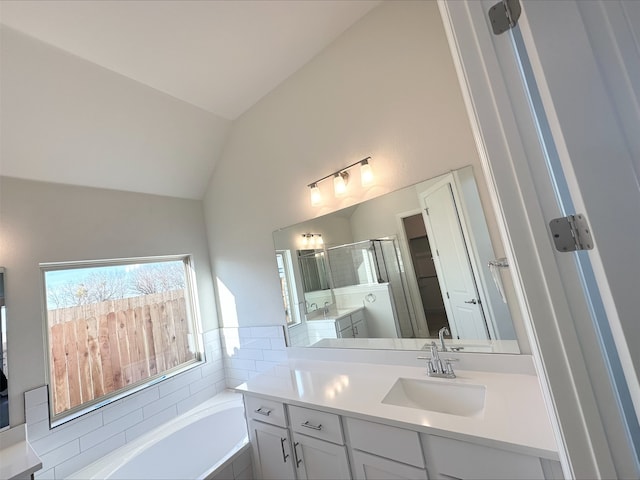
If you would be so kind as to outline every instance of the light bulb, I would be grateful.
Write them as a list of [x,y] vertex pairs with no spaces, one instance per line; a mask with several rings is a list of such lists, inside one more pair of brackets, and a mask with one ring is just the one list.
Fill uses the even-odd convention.
[[320,190],[316,182],[310,186],[311,204],[312,206],[316,206],[320,205],[322,199],[321,197]]
[[318,246],[322,246],[324,242],[321,234],[317,234],[316,243]]
[[307,246],[308,242],[308,238],[306,234],[302,234],[302,246],[305,247]]
[[343,195],[346,191],[346,184],[348,177],[348,172],[342,172],[340,173],[336,173],[334,177],[334,192],[336,196]]
[[368,160],[363,160],[361,163],[361,182],[362,186],[368,186],[372,184],[374,179],[373,173],[371,167],[368,162]]

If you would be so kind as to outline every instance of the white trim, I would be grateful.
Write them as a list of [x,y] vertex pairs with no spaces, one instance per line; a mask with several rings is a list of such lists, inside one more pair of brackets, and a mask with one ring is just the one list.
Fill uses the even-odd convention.
[[[627,343],[638,336],[636,291],[628,285],[637,285],[640,256],[627,253],[637,251],[637,239],[640,235],[638,208],[640,193],[637,188],[638,176],[630,154],[634,148],[640,153],[640,144],[636,130],[640,124],[640,107],[629,76],[638,60],[629,56],[623,60],[620,44],[613,40],[591,41],[592,31],[602,36],[621,36],[629,31],[619,24],[614,32],[609,15],[622,7],[618,2],[593,1],[584,3],[564,0],[556,9],[562,8],[555,22],[562,22],[562,28],[570,28],[575,39],[570,46],[555,45],[560,60],[568,51],[582,59],[579,64],[584,70],[574,73],[574,78],[565,78],[568,72],[563,70],[563,79],[551,78],[549,58],[541,59],[537,38],[526,16],[521,20],[521,29],[544,107],[575,208],[580,212],[596,212],[589,217],[596,244],[594,250],[589,253],[617,348],[636,412],[640,412],[640,382],[636,370],[640,365],[640,354]],[[589,100],[584,102],[584,115],[589,115],[589,122],[598,127],[589,130],[593,143],[580,142],[581,132],[572,131],[567,125],[575,119],[567,107],[559,103],[558,86],[561,82],[568,91],[585,75],[589,77]],[[601,170],[608,173],[598,183],[605,181],[614,188],[617,199],[614,215],[597,215],[599,208],[607,208],[610,204],[593,197],[593,191],[599,185],[586,185],[574,166],[576,157],[584,165],[602,165]],[[633,273],[622,280],[620,274],[611,272],[605,266],[616,254],[625,256],[626,268]],[[599,46],[611,48],[596,58],[592,49]],[[618,234],[619,218],[624,220],[625,235]],[[625,60],[629,62],[629,70],[618,71]],[[608,88],[605,83],[606,79],[621,90]],[[625,136],[619,131],[631,128],[635,130]],[[606,198],[610,193],[606,186],[600,189]],[[606,153],[616,155],[611,160],[601,157]],[[624,102],[634,106],[623,112]],[[587,21],[600,23],[588,29]],[[623,113],[630,114],[622,122],[619,116]],[[548,31],[554,31],[557,25],[549,24]],[[598,144],[600,151],[593,151],[592,144]],[[573,19],[569,25],[563,19]],[[624,304],[631,306],[624,311]],[[640,94],[640,86],[634,87]],[[594,138],[598,131],[601,137]],[[618,72],[623,79],[616,78]]]
[[395,214],[398,236],[397,234],[398,247],[403,258],[404,273],[407,283],[409,291],[409,297],[412,303],[410,310],[410,315],[416,331],[416,337],[429,337],[429,329],[425,314],[417,280],[417,276],[413,264],[412,258],[404,224],[403,219],[409,217],[422,214],[420,208]]
[[487,2],[439,0],[439,5],[461,86],[494,208],[499,214],[498,222],[535,362],[560,449],[559,453],[565,476],[573,478],[616,478],[616,472],[598,408],[574,323],[576,319],[565,290],[562,271],[568,259],[556,259],[546,227],[549,206],[543,207],[543,198],[554,198],[552,186],[544,184],[544,176],[534,166],[546,166],[539,148],[534,119],[521,114],[529,108],[508,34],[501,37],[493,37],[485,13],[491,5]]

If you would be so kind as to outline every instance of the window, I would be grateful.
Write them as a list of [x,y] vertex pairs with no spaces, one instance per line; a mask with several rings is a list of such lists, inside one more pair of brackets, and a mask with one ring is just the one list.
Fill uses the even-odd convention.
[[276,255],[277,264],[279,275],[286,318],[286,323],[288,326],[300,323],[300,315],[298,309],[293,307],[298,305],[296,294],[290,279],[294,278],[291,271],[292,267],[291,262],[291,255],[289,250],[277,250]]
[[49,365],[49,393],[53,426],[144,387],[148,383],[198,362],[201,358],[200,342],[197,336],[193,276],[189,257],[180,256],[42,265],[46,296],[46,324]]

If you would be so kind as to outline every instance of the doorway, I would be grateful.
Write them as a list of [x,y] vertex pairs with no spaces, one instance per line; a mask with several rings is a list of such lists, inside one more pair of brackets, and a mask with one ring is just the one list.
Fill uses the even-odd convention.
[[439,283],[427,233],[422,214],[418,213],[407,217],[402,218],[403,225],[419,292],[423,311],[430,337],[436,337],[440,329],[449,326],[442,294]]

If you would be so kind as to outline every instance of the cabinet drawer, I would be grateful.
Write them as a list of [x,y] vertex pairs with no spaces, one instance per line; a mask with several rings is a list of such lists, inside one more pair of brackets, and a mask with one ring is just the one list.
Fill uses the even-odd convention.
[[277,401],[264,399],[259,397],[245,396],[244,398],[246,414],[248,418],[284,427],[287,427],[284,405]]
[[331,413],[295,406],[288,406],[291,423],[291,428],[296,432],[306,435],[342,445],[344,444],[344,439],[339,416]]
[[351,418],[347,418],[346,423],[349,440],[352,448],[370,453],[418,467],[424,469],[425,465],[418,433],[400,428]]

